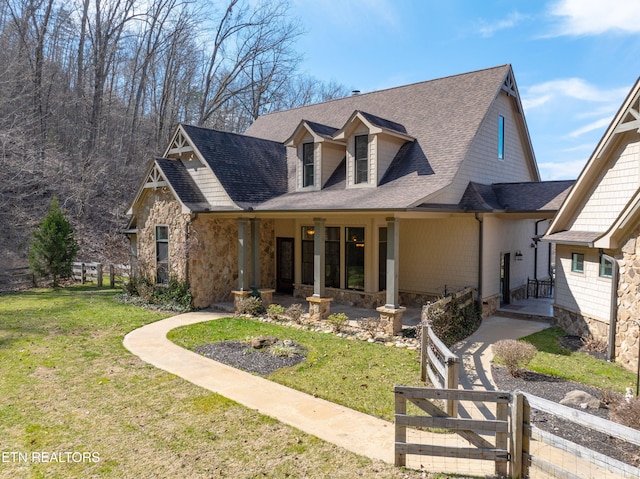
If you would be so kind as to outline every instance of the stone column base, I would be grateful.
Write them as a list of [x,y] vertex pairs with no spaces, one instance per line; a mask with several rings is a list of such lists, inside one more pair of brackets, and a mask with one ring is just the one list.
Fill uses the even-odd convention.
[[240,309],[241,303],[244,299],[248,298],[251,294],[251,290],[242,290],[238,291],[231,291],[234,296],[234,309],[237,314]]
[[320,297],[310,296],[305,299],[309,302],[309,313],[311,321],[319,321],[323,319],[326,319],[329,314],[330,310],[330,302],[334,299],[328,297],[322,298]]
[[380,313],[380,319],[386,321],[385,333],[392,335],[396,335],[402,331],[402,320],[403,314],[407,307],[391,308],[386,306],[382,306],[375,309]]
[[262,300],[263,305],[266,309],[272,302],[272,296],[275,291],[275,289],[259,289],[260,296]]

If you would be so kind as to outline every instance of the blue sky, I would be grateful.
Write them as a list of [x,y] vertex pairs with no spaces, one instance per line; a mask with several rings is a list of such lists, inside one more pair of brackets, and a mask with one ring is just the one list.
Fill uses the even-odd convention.
[[569,0],[529,1],[513,0],[292,0],[294,14],[299,17],[306,32],[298,41],[298,48],[304,55],[302,70],[323,81],[333,80],[363,93],[509,63],[513,66],[542,180],[576,178],[633,84],[640,75],[640,0]]

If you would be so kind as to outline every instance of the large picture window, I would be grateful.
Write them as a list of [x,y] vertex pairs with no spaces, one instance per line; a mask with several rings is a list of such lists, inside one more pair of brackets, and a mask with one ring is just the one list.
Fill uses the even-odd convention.
[[368,183],[368,135],[360,135],[355,137],[355,178],[354,180],[355,184],[364,183]]
[[303,143],[303,187],[314,186],[314,143]]
[[364,268],[365,256],[364,227],[347,227],[345,230],[345,268],[346,272],[345,281],[345,285],[346,289],[364,290]]
[[156,284],[169,284],[169,247],[168,226],[156,226]]
[[[325,287],[340,288],[340,259],[341,255],[340,244],[340,227],[325,227]],[[312,226],[302,226],[302,284],[314,284],[314,242],[315,228]]]
[[378,265],[379,272],[378,276],[379,278],[379,291],[383,291],[386,290],[387,268],[387,230],[386,226],[379,229],[379,252],[378,250],[379,266]]

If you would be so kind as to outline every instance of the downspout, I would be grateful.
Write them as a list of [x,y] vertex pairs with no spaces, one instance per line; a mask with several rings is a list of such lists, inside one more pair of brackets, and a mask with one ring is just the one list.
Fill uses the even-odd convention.
[[619,272],[619,266],[616,260],[612,257],[606,254],[601,251],[601,256],[612,263],[612,276],[611,281],[610,304],[609,339],[608,344],[607,357],[608,361],[613,362],[615,361],[615,344],[617,324],[617,291]]
[[478,286],[477,296],[477,300],[479,303],[482,299],[482,290],[483,256],[483,219],[479,213],[475,213],[475,219],[479,222],[478,244],[478,278],[477,282]]
[[[538,224],[542,222],[549,220],[547,219],[543,219],[535,222],[535,231],[534,242],[535,246],[534,251],[534,280],[538,280],[537,275],[538,250],[537,245],[538,247]],[[550,261],[550,254],[549,256],[549,263]]]

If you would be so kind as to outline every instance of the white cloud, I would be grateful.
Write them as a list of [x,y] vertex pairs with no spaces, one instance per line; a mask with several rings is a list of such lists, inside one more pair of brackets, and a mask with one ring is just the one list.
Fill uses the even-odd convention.
[[572,35],[576,36],[587,35],[596,35],[611,31],[620,33],[635,34],[640,34],[640,3],[636,0],[560,0],[551,4],[549,11],[551,15],[558,18],[559,22],[554,32],[555,35]]
[[491,37],[496,32],[501,30],[513,28],[524,20],[529,16],[523,15],[516,11],[512,13],[507,17],[494,23],[489,23],[483,20],[481,21],[481,25],[479,29],[480,34],[484,37]]
[[594,122],[590,123],[575,130],[569,133],[568,136],[574,138],[581,136],[592,131],[605,128],[609,125],[611,121],[611,117],[605,117],[607,118],[602,118]]
[[587,159],[586,155],[584,159],[576,160],[560,160],[556,162],[543,162],[538,164],[540,173],[543,180],[548,181],[570,179],[576,179],[586,163]]
[[552,100],[561,97],[566,97],[591,102],[614,102],[619,103],[627,92],[629,88],[601,89],[583,80],[582,78],[571,78],[554,80],[527,87],[523,96],[523,104],[527,104],[531,108],[542,105]]

